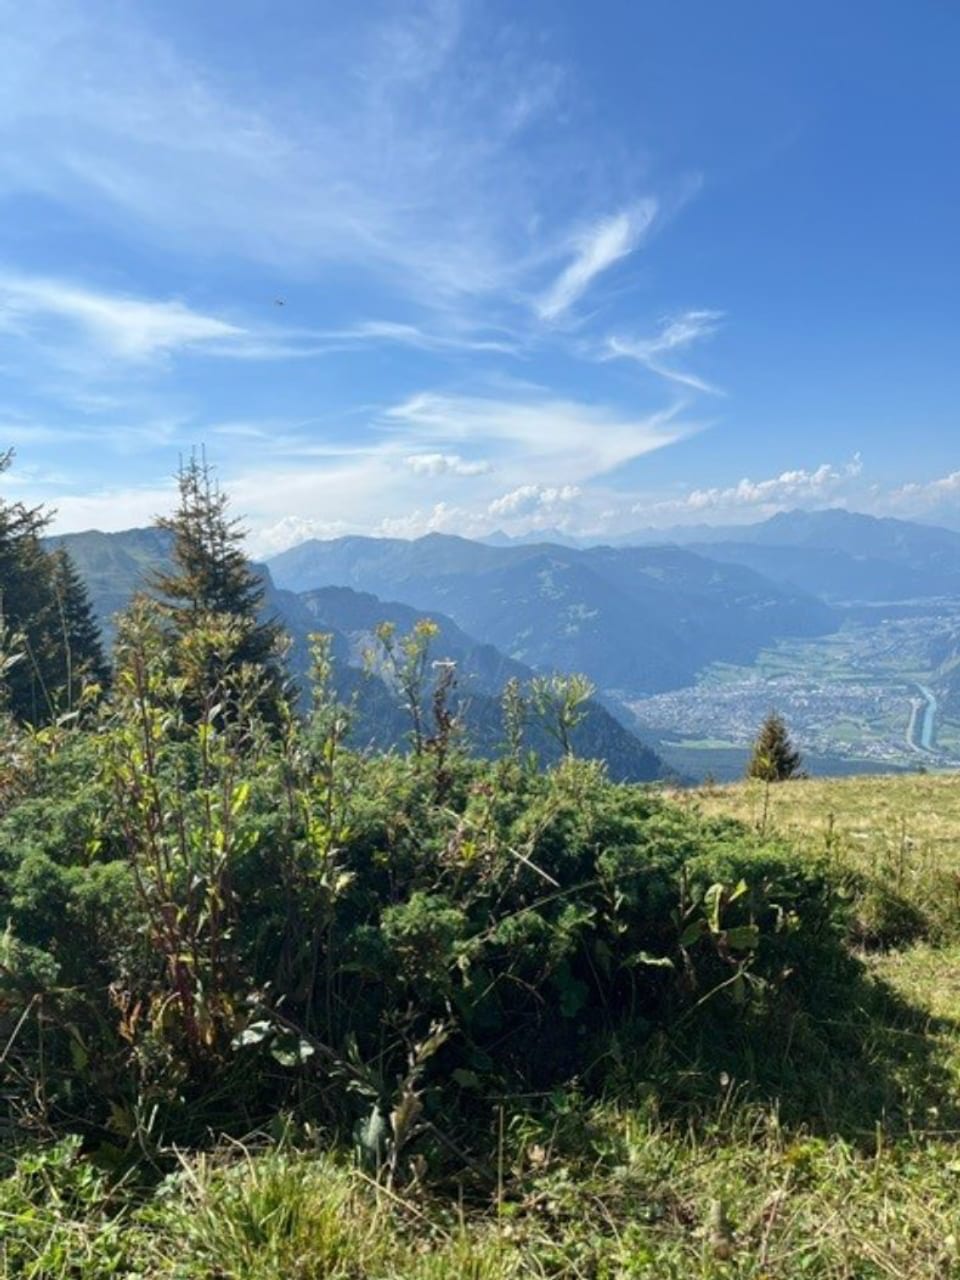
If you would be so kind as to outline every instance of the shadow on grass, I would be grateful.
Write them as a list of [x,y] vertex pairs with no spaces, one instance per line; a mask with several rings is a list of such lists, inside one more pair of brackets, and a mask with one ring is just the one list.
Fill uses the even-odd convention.
[[859,1146],[876,1143],[878,1132],[888,1137],[921,1131],[960,1136],[960,1104],[955,1087],[956,1060],[960,1053],[960,1021],[931,1015],[870,973],[855,956],[836,956],[830,974],[820,971],[816,982],[787,987],[762,1011],[745,1011],[738,1017],[719,1009],[687,1036],[658,1032],[643,1052],[638,1075],[648,1081],[646,1092],[664,1118],[681,1118],[692,1124],[710,1123],[735,1101],[775,1108],[783,1125],[824,1136],[838,1136]]

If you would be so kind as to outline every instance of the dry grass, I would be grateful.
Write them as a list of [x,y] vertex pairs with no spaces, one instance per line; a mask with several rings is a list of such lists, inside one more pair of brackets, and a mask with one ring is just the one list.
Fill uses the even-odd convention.
[[[927,774],[801,780],[769,787],[767,832],[780,835],[800,849],[823,851],[839,843],[861,865],[875,865],[877,859],[898,858],[903,847],[913,863],[950,865],[960,872],[960,774]],[[674,794],[680,805],[697,804],[707,815],[724,814],[738,819],[757,829],[763,829],[766,786],[761,782],[752,781],[722,786],[710,786]]]
[[694,807],[706,816],[729,816],[787,845],[802,855],[826,857],[840,870],[864,875],[876,889],[899,895],[923,914],[930,937],[951,938],[960,935],[960,774],[923,774],[801,780],[769,786],[755,781],[676,792],[673,798],[684,808]]

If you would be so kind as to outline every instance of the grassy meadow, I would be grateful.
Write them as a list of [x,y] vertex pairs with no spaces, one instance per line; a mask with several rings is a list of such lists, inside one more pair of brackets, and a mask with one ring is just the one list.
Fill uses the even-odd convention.
[[949,773],[861,776],[836,779],[806,779],[768,788],[756,781],[675,793],[677,803],[708,816],[731,816],[763,835],[779,840],[803,857],[827,858],[841,877],[851,874],[863,876],[868,883],[866,907],[898,903],[917,913],[912,925],[917,934],[948,940],[960,930],[960,776]]

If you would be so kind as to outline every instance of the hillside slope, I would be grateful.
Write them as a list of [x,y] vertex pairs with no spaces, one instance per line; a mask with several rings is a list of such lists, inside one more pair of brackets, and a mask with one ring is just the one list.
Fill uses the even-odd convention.
[[307,542],[270,560],[270,567],[279,585],[298,592],[325,585],[343,585],[396,598],[422,609],[444,611],[466,631],[535,668],[582,670],[606,691],[633,696],[687,684],[704,665],[715,660],[741,661],[751,658],[764,644],[784,635],[820,635],[833,629],[837,620],[827,605],[794,589],[784,588],[743,567],[720,564],[679,548],[593,548],[585,550],[547,544],[492,546],[434,533],[418,540],[355,538]]
[[[311,632],[330,634],[339,695],[355,707],[353,742],[365,748],[385,750],[406,743],[410,723],[397,698],[378,676],[362,672],[364,651],[372,645],[375,626],[385,621],[394,623],[400,632],[409,631],[427,611],[344,588],[327,588],[300,594],[277,587],[267,567],[257,566],[265,585],[263,616],[279,619],[291,639],[290,668],[301,689],[306,689],[309,677]],[[67,535],[55,540],[69,551],[87,584],[98,620],[108,641],[112,638],[114,615],[128,603],[135,591],[146,586],[153,571],[169,566],[169,535],[151,528],[121,532]],[[436,657],[452,658],[458,665],[458,695],[467,742],[478,755],[495,756],[501,749],[504,737],[499,695],[511,677],[526,683],[534,675],[529,667],[504,655],[489,643],[479,643],[438,610],[428,611],[440,630],[432,648]],[[669,772],[658,755],[635,735],[601,701],[592,701],[574,735],[574,746],[581,755],[604,760],[614,781],[652,782]],[[559,758],[559,746],[540,725],[529,724],[526,743],[545,763]]]

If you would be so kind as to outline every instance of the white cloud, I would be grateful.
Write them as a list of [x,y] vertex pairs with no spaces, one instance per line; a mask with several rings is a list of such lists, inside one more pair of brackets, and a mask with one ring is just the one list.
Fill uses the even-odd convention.
[[452,446],[468,442],[471,448],[496,459],[498,472],[515,472],[520,483],[531,468],[555,485],[578,484],[689,435],[699,424],[678,421],[679,407],[634,418],[606,406],[554,398],[540,390],[532,390],[524,396],[511,399],[423,392],[386,411],[386,425],[403,431],[405,440],[445,452]]
[[525,484],[489,503],[488,512],[493,518],[524,516],[536,513],[551,512],[574,501],[581,496],[581,489],[574,485],[565,485],[558,488],[536,484]]
[[[150,276],[121,278],[91,254],[91,277],[69,279],[0,272],[0,321],[26,348],[10,361],[51,448],[93,440],[112,455],[143,453],[141,468],[122,460],[125,476],[139,481],[175,465],[176,450],[219,436],[232,471],[223,480],[267,546],[308,529],[366,532],[382,519],[430,522],[484,519],[490,505],[538,477],[544,494],[583,486],[699,429],[674,406],[659,413],[604,404],[600,369],[578,400],[541,387],[489,389],[494,357],[534,358],[579,355],[561,323],[616,264],[625,262],[683,198],[663,189],[638,200],[648,186],[642,169],[612,172],[605,154],[590,152],[575,113],[577,88],[550,59],[547,35],[493,22],[469,0],[416,0],[315,30],[316,44],[281,78],[268,78],[269,58],[241,63],[201,38],[196,23],[164,23],[157,6],[115,6],[111,0],[36,0],[28,6],[0,0],[0,199],[30,201],[112,249],[125,272],[139,266]],[[279,398],[291,421],[270,422],[254,377],[216,378],[198,359],[301,361],[388,344],[409,353],[357,378],[355,399],[335,380],[296,370]],[[112,501],[130,524],[150,518],[142,488],[93,487],[83,507],[67,492],[59,524],[115,523]],[[441,385],[424,367],[466,362],[473,355],[475,379],[452,383],[468,392],[409,395],[395,378],[417,368],[417,385]],[[57,424],[62,402],[85,406],[76,426]],[[401,400],[385,411],[369,407],[374,397]],[[177,384],[177,357],[195,362]],[[197,385],[206,399],[202,416],[192,400]],[[172,461],[149,455],[163,446]]]
[[379,320],[366,320],[339,330],[332,330],[319,336],[349,344],[370,341],[389,342],[428,351],[458,351],[515,354],[519,348],[517,342],[511,339],[451,334],[440,334],[409,323]]
[[[68,205],[112,228],[172,245],[181,253],[234,254],[304,278],[330,263],[376,274],[433,304],[515,286],[531,262],[541,262],[545,241],[529,231],[539,225],[551,252],[566,233],[551,216],[543,164],[562,169],[572,159],[531,135],[531,124],[558,116],[566,78],[516,23],[495,30],[460,0],[440,0],[397,6],[392,17],[338,24],[336,44],[317,27],[316,73],[296,83],[238,82],[228,59],[206,50],[202,64],[189,46],[190,28],[181,29],[177,46],[143,6],[115,7],[105,1],[34,0],[29,6],[1,0],[0,57],[6,70],[0,89],[0,191],[25,191]],[[595,193],[601,180],[599,159],[591,190]]]
[[0,276],[0,313],[12,328],[17,329],[39,316],[52,317],[72,323],[84,329],[116,357],[138,360],[181,347],[189,347],[213,340],[238,337],[243,331],[222,320],[196,312],[177,301],[156,302],[100,293],[60,281],[9,275]]
[[[412,530],[420,533],[439,528],[465,534],[484,532],[502,520],[539,522],[548,512],[591,519],[611,501],[593,482],[629,462],[691,433],[697,424],[679,421],[677,409],[636,418],[608,406],[553,399],[537,388],[514,389],[515,398],[424,393],[398,405],[338,438],[321,438],[295,421],[244,419],[208,424],[176,422],[174,448],[229,437],[229,464],[222,467],[222,480],[236,511],[254,532],[250,547],[259,556],[308,536]],[[48,487],[40,496],[59,508],[58,531],[97,526],[115,528],[144,523],[165,506],[134,485],[122,491],[91,487],[83,499],[68,488],[62,495]],[[119,433],[103,441],[112,452],[119,450]],[[423,507],[425,480],[436,503]]]
[[459,476],[474,476],[486,474],[491,470],[490,464],[484,460],[469,461],[456,454],[428,453],[410,455],[403,460],[414,474],[428,476],[454,475]]
[[261,527],[252,532],[248,540],[248,551],[255,557],[267,558],[291,547],[312,539],[326,540],[343,536],[350,531],[345,521],[326,521],[296,516],[285,516],[275,523]]
[[433,532],[455,533],[460,536],[469,536],[478,530],[477,518],[472,512],[441,502],[426,512],[418,509],[408,515],[384,518],[375,530],[378,536],[397,538],[417,538]]
[[[0,266],[0,320],[21,344],[10,364],[52,445],[125,435],[110,452],[144,453],[143,469],[123,465],[127,477],[146,479],[149,451],[219,437],[241,488],[237,504],[266,532],[287,518],[369,528],[375,518],[403,518],[424,501],[451,495],[477,513],[535,474],[547,490],[581,485],[697,430],[672,407],[660,413],[606,406],[601,385],[575,400],[541,387],[481,394],[424,392],[378,414],[370,400],[406,394],[400,376],[435,379],[424,367],[457,365],[458,387],[492,386],[490,368],[508,356],[557,369],[557,356],[581,355],[559,324],[614,265],[624,262],[686,197],[677,179],[652,192],[639,161],[630,173],[593,148],[577,115],[577,86],[550,57],[550,39],[538,29],[495,22],[470,0],[413,0],[326,27],[308,24],[317,44],[293,59],[289,79],[269,73],[270,57],[243,63],[204,39],[195,23],[165,23],[157,6],[115,6],[111,0],[37,0],[26,6],[0,0],[0,200],[34,202],[64,224],[87,227],[91,244],[115,249],[123,277],[91,253],[91,276],[33,277]],[[294,422],[271,424],[252,377],[220,378],[200,360],[301,361],[280,397]],[[316,377],[310,360],[389,344],[409,354],[358,376],[356,393],[341,390],[348,380]],[[260,440],[278,486],[268,493],[254,458]],[[56,425],[62,405],[84,409],[79,428]],[[458,376],[466,365],[480,369],[474,382]],[[148,431],[126,427],[141,414]],[[192,363],[178,384],[179,361]]]
[[556,320],[580,298],[596,277],[636,249],[654,221],[658,210],[658,203],[652,198],[643,201],[633,208],[595,222],[577,237],[574,243],[575,255],[573,259],[538,302],[537,309],[541,318],[550,321]]
[[[51,359],[77,371],[97,372],[97,358],[137,362],[180,351],[195,351],[217,358],[265,361],[315,358],[375,344],[403,345],[426,351],[517,353],[517,343],[505,338],[435,333],[413,324],[370,319],[340,328],[312,330],[289,326],[243,325],[192,309],[180,300],[148,299],[97,290],[76,282],[0,272],[0,328],[39,347]],[[85,361],[78,351],[79,339],[94,362]]]
[[90,530],[117,531],[151,524],[156,515],[170,511],[175,503],[175,487],[172,478],[167,485],[145,485],[126,488],[116,487],[94,489],[82,494],[68,493],[51,497],[50,504],[54,513],[53,532],[70,532]]
[[949,502],[960,499],[960,471],[956,471],[927,482],[910,482],[893,491],[890,496],[890,502],[895,507],[907,508],[918,511],[934,507],[944,502]]
[[698,377],[663,362],[663,356],[682,350],[697,341],[712,336],[716,331],[725,313],[712,310],[691,310],[663,321],[659,334],[652,338],[642,339],[612,336],[607,339],[604,358],[630,358],[640,363],[650,370],[669,380],[702,392],[721,394],[718,389]]
[[[812,470],[800,469],[787,470],[774,477],[756,481],[746,477],[733,486],[694,489],[682,498],[656,503],[652,509],[661,512],[682,512],[700,514],[739,508],[755,508],[765,511],[775,511],[786,504],[806,501],[817,503],[834,497],[846,482],[859,476],[863,470],[859,454],[841,468],[825,463]],[[638,513],[650,509],[639,506],[634,509]]]

